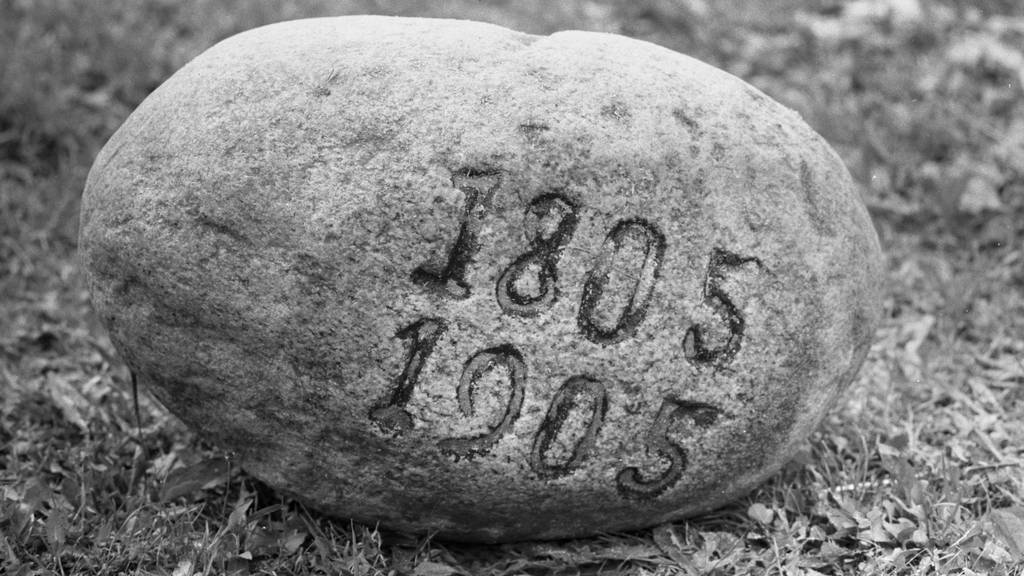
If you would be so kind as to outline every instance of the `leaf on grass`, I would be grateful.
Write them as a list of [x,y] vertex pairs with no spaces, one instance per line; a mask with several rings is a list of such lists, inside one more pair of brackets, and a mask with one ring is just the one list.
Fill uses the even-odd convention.
[[244,556],[240,555],[229,559],[224,564],[224,571],[221,573],[227,576],[245,576],[250,574],[249,561]]
[[640,544],[624,544],[614,543],[606,547],[595,551],[595,558],[603,560],[620,560],[624,561],[641,560],[652,560],[661,557],[661,552],[654,546],[646,543]]
[[893,542],[893,539],[885,529],[884,523],[883,512],[878,509],[873,509],[867,512],[866,517],[868,521],[868,526],[864,528],[859,532],[858,537],[863,540],[881,544]]
[[33,477],[27,482],[24,490],[21,496],[21,501],[30,512],[34,512],[42,507],[43,504],[49,504],[53,502],[53,493],[49,487],[43,479],[39,477]]
[[290,555],[295,553],[302,545],[308,536],[308,533],[304,531],[300,531],[296,530],[289,534],[285,539],[282,546],[286,554]]
[[979,554],[982,558],[998,564],[1008,564],[1014,562],[1014,558],[1003,543],[996,539],[987,540]]
[[248,510],[253,503],[253,499],[249,497],[248,498],[244,492],[240,496],[228,518],[227,527],[229,530],[246,524]]
[[1016,562],[1024,561],[1024,506],[1013,506],[1004,508],[992,510],[989,514],[996,535],[1001,539]]
[[892,536],[897,543],[905,543],[911,540],[914,536],[918,529],[917,525],[913,522],[906,518],[899,518],[892,522],[884,521],[883,526],[886,532]]
[[681,566],[692,566],[692,562],[688,556],[690,551],[685,543],[679,536],[672,524],[665,524],[657,527],[652,531],[652,536],[656,546],[666,555]]
[[840,558],[844,557],[848,553],[847,549],[836,544],[833,540],[828,540],[822,543],[819,554],[824,559],[834,562]]
[[444,564],[427,560],[419,563],[414,570],[414,576],[451,576],[455,574],[459,574],[459,570],[451,566]]
[[573,542],[561,543],[538,542],[523,545],[520,549],[525,556],[531,559],[530,565],[538,565],[534,560],[538,558],[550,559],[560,564],[582,565],[599,562],[595,555],[594,547],[586,544]]
[[774,512],[762,503],[756,502],[749,507],[748,506],[747,514],[750,518],[762,524],[769,525],[772,521],[774,517]]
[[829,521],[836,530],[835,537],[840,538],[852,534],[859,526],[856,518],[847,511],[840,508],[829,508],[824,512]]
[[74,508],[78,508],[81,502],[81,493],[79,484],[75,480],[68,476],[63,476],[61,483],[61,493]]
[[914,381],[923,379],[923,368],[925,363],[921,355],[921,349],[936,323],[936,318],[929,314],[925,314],[915,319],[905,321],[901,327],[900,336],[902,343],[902,350],[898,352],[897,360],[899,367],[909,380]]
[[999,187],[1003,185],[1001,181],[993,181],[981,176],[973,176],[967,182],[958,203],[958,207],[961,212],[977,216],[987,212],[1001,212],[1005,208],[999,196]]
[[700,531],[703,542],[702,551],[706,552],[709,556],[716,555],[723,558],[726,557],[738,548],[742,546],[737,536],[728,532],[720,531]]
[[59,507],[55,507],[50,510],[45,526],[46,541],[51,551],[55,554],[59,554],[65,543],[69,523],[65,511]]
[[65,420],[79,428],[84,433],[89,432],[89,422],[102,415],[96,408],[97,403],[82,393],[82,386],[80,382],[73,381],[73,376],[68,376],[56,373],[48,373],[42,386],[41,390],[60,411]]
[[178,563],[173,572],[171,576],[191,576],[193,572],[193,565],[190,559],[183,559]]
[[199,462],[195,464],[174,470],[168,476],[161,493],[161,501],[169,501],[179,497],[191,495],[202,490],[208,490],[225,483],[229,480],[231,469],[229,464],[224,458],[211,458]]

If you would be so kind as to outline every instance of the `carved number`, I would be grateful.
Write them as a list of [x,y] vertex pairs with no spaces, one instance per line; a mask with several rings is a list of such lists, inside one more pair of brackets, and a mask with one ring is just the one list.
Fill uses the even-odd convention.
[[485,452],[509,430],[519,416],[525,395],[526,365],[520,352],[510,345],[503,345],[478,352],[469,359],[464,368],[457,389],[459,408],[464,416],[471,417],[475,414],[474,397],[478,384],[487,372],[499,366],[504,367],[508,373],[507,383],[509,388],[509,395],[504,412],[499,423],[486,433],[477,437],[443,439],[439,444],[441,450],[459,456],[471,456]]
[[648,499],[657,497],[679,481],[688,464],[688,458],[686,450],[669,439],[668,435],[669,429],[674,420],[689,418],[698,428],[706,428],[712,425],[720,415],[720,410],[709,404],[672,398],[665,398],[648,433],[647,448],[669,461],[669,468],[658,477],[645,480],[637,467],[628,467],[619,472],[616,479],[618,490],[622,496],[632,499]]
[[413,428],[413,421],[405,407],[411,398],[421,370],[434,348],[438,340],[447,328],[445,322],[438,318],[423,318],[398,331],[395,336],[400,339],[411,341],[402,372],[396,380],[394,389],[385,401],[381,402],[370,411],[370,418],[384,431],[400,434]]
[[[651,222],[638,218],[619,221],[609,233],[602,248],[602,253],[595,268],[589,272],[583,290],[578,316],[578,326],[585,337],[594,342],[604,344],[614,344],[634,335],[643,321],[659,275],[666,245],[665,238]],[[612,328],[605,328],[599,325],[595,313],[605,291],[615,260],[615,255],[619,253],[627,239],[638,240],[643,244],[644,260],[627,302]]]
[[[530,250],[516,259],[499,277],[496,288],[497,301],[504,312],[523,316],[533,316],[550,307],[557,300],[557,263],[565,246],[571,239],[578,222],[576,206],[567,199],[557,194],[546,194],[534,199],[527,209],[527,220],[532,224]],[[524,277],[535,266],[538,286],[524,294],[519,284],[524,281]],[[552,216],[558,217],[553,230],[546,236],[544,227]]]
[[490,197],[500,185],[500,173],[496,171],[476,170],[465,170],[451,177],[453,185],[465,194],[465,204],[458,234],[448,254],[446,263],[440,267],[425,264],[415,268],[411,275],[412,282],[457,299],[467,299],[470,295],[470,287],[466,279],[467,270],[480,247],[477,239],[486,205],[490,202]]
[[740,349],[745,328],[745,319],[738,308],[722,286],[726,273],[752,261],[760,266],[761,262],[755,257],[743,257],[723,249],[717,248],[712,250],[703,291],[704,303],[716,311],[728,331],[728,336],[725,342],[719,346],[709,347],[706,330],[699,324],[694,324],[688,329],[684,339],[685,354],[688,359],[699,364],[721,366],[731,361]]
[[[585,376],[574,376],[565,381],[556,394],[539,429],[532,446],[530,463],[539,476],[546,478],[552,478],[566,475],[579,466],[593,449],[608,408],[608,400],[605,386],[600,382]],[[549,453],[551,445],[562,431],[567,419],[574,410],[587,412],[589,407],[589,412],[582,435],[576,442],[569,456],[563,462],[549,463]]]

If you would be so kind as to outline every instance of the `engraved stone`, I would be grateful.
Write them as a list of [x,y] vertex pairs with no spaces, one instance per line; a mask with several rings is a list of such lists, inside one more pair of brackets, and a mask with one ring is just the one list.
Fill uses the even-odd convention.
[[137,379],[202,436],[232,451],[248,472],[331,515],[454,539],[488,541],[576,536],[648,526],[706,511],[738,497],[778,470],[806,438],[862,364],[880,313],[880,250],[870,219],[841,160],[798,116],[740,80],[706,64],[648,43],[606,34],[566,31],[542,38],[473,22],[360,16],[287,22],[250,31],[224,41],[191,62],[153,93],[105,146],[90,174],[83,203],[80,247],[98,313]]

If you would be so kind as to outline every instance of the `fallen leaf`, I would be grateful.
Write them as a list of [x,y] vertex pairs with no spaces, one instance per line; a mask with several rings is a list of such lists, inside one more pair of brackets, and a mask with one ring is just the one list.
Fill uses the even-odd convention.
[[613,544],[605,548],[596,551],[595,558],[601,559],[620,560],[628,561],[633,560],[653,559],[660,556],[660,551],[654,546],[646,544]]
[[980,553],[981,557],[995,563],[1009,564],[1015,560],[1013,556],[1002,543],[996,540],[989,540],[984,545]]
[[458,569],[448,565],[428,560],[419,563],[414,570],[414,576],[451,576],[459,573]]
[[66,540],[66,536],[69,524],[66,514],[62,508],[55,507],[50,510],[45,526],[46,539],[51,551],[55,554],[60,554]]
[[33,477],[27,482],[23,492],[22,492],[20,500],[30,513],[40,509],[42,505],[52,503],[54,494],[44,480],[39,477]]
[[172,573],[172,576],[192,576],[192,564],[191,560],[183,559],[177,565]]
[[48,373],[42,390],[61,412],[64,418],[82,431],[87,433],[89,429],[89,422],[95,414],[94,404],[82,394],[78,386],[71,382],[69,378],[63,375],[54,373]]
[[989,514],[995,533],[1004,543],[1016,562],[1024,561],[1024,506],[1013,506],[992,510]]
[[685,546],[672,524],[666,524],[656,527],[652,532],[652,537],[657,547],[665,554],[678,564],[685,565],[689,565],[689,559],[684,551]]
[[244,526],[246,523],[248,509],[250,508],[253,502],[252,498],[246,497],[244,492],[236,503],[228,519],[227,526],[230,529],[237,527]]
[[747,509],[747,515],[754,520],[765,525],[770,524],[774,516],[774,512],[763,504],[758,502],[759,503],[754,503]]
[[866,515],[868,522],[868,526],[864,528],[859,532],[858,537],[863,540],[881,544],[890,543],[894,541],[885,529],[884,525],[883,512],[878,509],[871,509]]
[[981,176],[973,176],[966,182],[965,187],[958,201],[958,207],[960,211],[971,215],[978,215],[988,212],[999,212],[1005,209],[999,196],[998,188],[1001,183]]
[[299,549],[306,539],[308,535],[305,531],[294,531],[286,538],[283,544],[284,551],[289,555],[294,554]]
[[199,462],[195,464],[174,470],[168,476],[161,493],[161,501],[167,501],[180,497],[190,495],[202,490],[207,490],[229,481],[231,469],[228,461],[222,458],[211,458]]
[[826,516],[831,524],[835,527],[836,531],[835,537],[843,537],[853,533],[858,527],[858,523],[854,517],[846,510],[835,508],[830,508],[826,510]]
[[702,549],[712,555],[716,554],[724,556],[730,553],[738,547],[742,546],[737,536],[728,532],[718,531],[702,531],[700,534],[703,540],[703,545]]
[[843,548],[831,540],[823,542],[820,549],[820,556],[824,559],[831,561],[833,561],[842,557],[848,553],[847,549]]

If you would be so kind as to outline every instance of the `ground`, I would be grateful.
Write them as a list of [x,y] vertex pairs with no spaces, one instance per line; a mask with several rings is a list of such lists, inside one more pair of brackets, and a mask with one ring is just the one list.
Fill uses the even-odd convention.
[[[517,1],[447,0],[439,3],[203,0],[0,0],[0,573],[9,574],[504,574],[1024,574],[1024,48],[1024,7],[1014,0],[767,0]],[[491,547],[457,545],[329,521],[272,491],[228,464],[219,451],[198,441],[142,389],[136,395],[126,369],[93,316],[75,252],[79,203],[85,176],[98,149],[135,106],[170,73],[219,39],[262,23],[305,16],[365,12],[467,17],[543,34],[567,28],[607,31],[644,39],[699,57],[752,83],[799,113],[838,150],[860,187],[882,240],[887,274],[884,321],[862,372],[794,462],[748,497],[710,515],[635,533]]]

